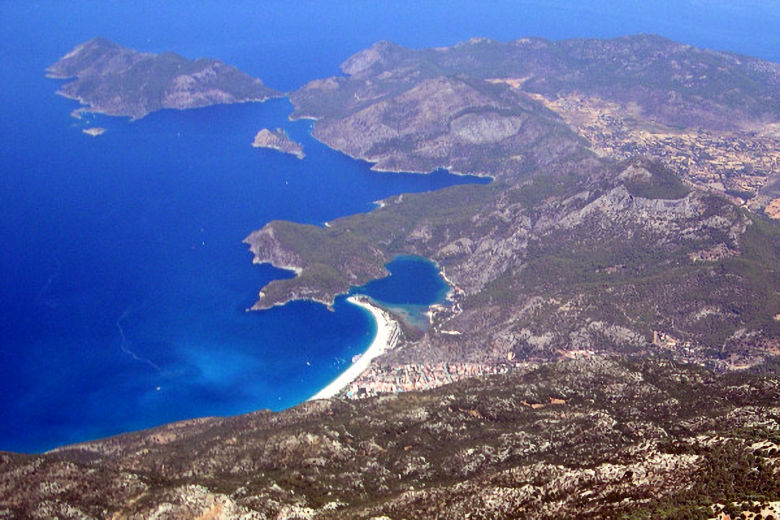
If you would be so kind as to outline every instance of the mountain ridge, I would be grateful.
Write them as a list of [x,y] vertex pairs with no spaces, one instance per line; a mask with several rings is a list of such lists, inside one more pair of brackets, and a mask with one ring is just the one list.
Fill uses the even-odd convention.
[[260,412],[236,417],[193,420],[59,449],[44,455],[26,456],[0,453],[0,500],[7,513],[32,518],[66,516],[142,518],[161,514],[186,519],[210,515],[219,518],[389,518],[474,516],[496,518],[525,515],[561,518],[648,517],[714,514],[710,506],[719,503],[732,513],[750,509],[741,503],[756,500],[766,503],[780,499],[776,473],[778,440],[770,425],[777,417],[778,380],[773,377],[742,374],[717,375],[692,365],[680,365],[661,359],[637,361],[593,358],[543,366],[523,373],[462,381],[439,389],[353,401],[336,399],[308,402],[280,413]]

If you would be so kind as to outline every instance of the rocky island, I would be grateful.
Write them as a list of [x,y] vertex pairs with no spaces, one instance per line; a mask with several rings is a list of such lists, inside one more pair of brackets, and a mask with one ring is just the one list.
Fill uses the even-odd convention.
[[264,101],[282,94],[264,85],[262,81],[218,60],[203,58],[190,60],[171,52],[160,54],[141,53],[99,37],[79,45],[47,69],[47,76],[58,79],[73,79],[60,87],[57,93],[86,105],[78,111],[100,113],[113,116],[127,116],[137,120],[152,112],[163,109],[188,109],[220,104]]
[[106,132],[106,129],[101,127],[89,127],[91,128],[86,128],[82,130],[83,133],[92,137],[96,137]]
[[316,119],[314,137],[351,156],[372,161],[377,169],[427,172],[437,168],[492,177],[494,182],[391,197],[373,211],[332,220],[326,228],[275,220],[245,238],[256,261],[295,270],[297,276],[264,286],[254,309],[261,310],[299,298],[329,303],[350,287],[387,275],[386,264],[399,253],[432,258],[453,286],[451,305],[431,308],[431,325],[426,332],[391,334],[394,347],[371,361],[367,370],[336,398],[309,401],[287,411],[195,420],[64,448],[42,455],[0,454],[0,511],[17,516],[175,517],[272,518],[714,518],[777,518],[780,501],[780,407],[780,224],[769,217],[777,215],[780,64],[697,48],[644,34],[607,40],[549,40],[525,38],[506,43],[477,38],[451,47],[413,50],[382,41],[344,61],[343,76],[314,80],[291,95],[296,117]]
[[295,141],[291,140],[283,129],[270,130],[266,128],[262,128],[255,136],[251,146],[258,148],[267,148],[276,150],[288,154],[293,155],[299,159],[303,159],[305,156],[302,145]]

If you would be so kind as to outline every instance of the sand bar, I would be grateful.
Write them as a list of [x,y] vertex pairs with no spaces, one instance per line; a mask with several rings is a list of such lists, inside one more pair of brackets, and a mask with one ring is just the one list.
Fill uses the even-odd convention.
[[347,301],[368,310],[374,318],[377,324],[377,330],[376,335],[368,349],[344,372],[328,385],[313,396],[309,400],[330,398],[336,395],[347,386],[369,367],[371,361],[392,347],[397,338],[397,323],[391,319],[388,313],[365,301],[350,296]]

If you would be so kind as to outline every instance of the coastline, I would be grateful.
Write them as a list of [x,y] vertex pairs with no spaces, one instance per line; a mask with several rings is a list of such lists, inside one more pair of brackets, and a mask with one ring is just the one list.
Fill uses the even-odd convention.
[[388,313],[376,306],[366,301],[351,296],[346,300],[370,312],[377,324],[377,332],[369,347],[349,368],[321,390],[307,400],[326,399],[336,396],[369,367],[371,361],[393,347],[397,338],[398,324],[392,319]]

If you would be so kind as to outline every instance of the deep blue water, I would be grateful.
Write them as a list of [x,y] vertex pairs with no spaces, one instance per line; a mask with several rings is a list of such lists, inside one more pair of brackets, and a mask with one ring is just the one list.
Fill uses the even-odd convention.
[[[97,116],[81,123],[67,116],[77,103],[52,95],[59,83],[43,77],[44,68],[79,43],[98,34],[144,51],[173,50],[188,57],[214,56],[239,67],[278,89],[293,89],[312,79],[338,73],[338,64],[354,52],[383,37],[411,47],[447,45],[477,35],[506,40],[528,35],[557,38],[653,32],[694,44],[780,60],[780,8],[773,2],[644,2],[637,6],[611,1],[388,2],[306,1],[293,3],[252,1],[219,2],[21,1],[0,1],[0,77],[5,95],[0,104],[0,382],[0,450],[33,451],[193,416],[234,414],[261,408],[281,409],[301,401],[329,382],[354,354],[364,349],[374,335],[374,325],[362,310],[338,300],[333,313],[314,303],[297,302],[260,313],[246,313],[262,284],[290,273],[254,264],[241,239],[273,218],[319,224],[343,215],[370,210],[373,201],[397,193],[429,190],[470,180],[440,173],[427,176],[370,172],[369,166],[323,147],[309,136],[311,121],[288,122],[288,101],[156,113],[136,122]],[[374,299],[412,308],[440,298],[441,283],[428,263],[402,260],[391,265],[393,276],[364,288]],[[283,127],[305,146],[305,161],[248,145],[262,126]],[[108,133],[93,139],[80,132],[90,124],[108,127]]]

